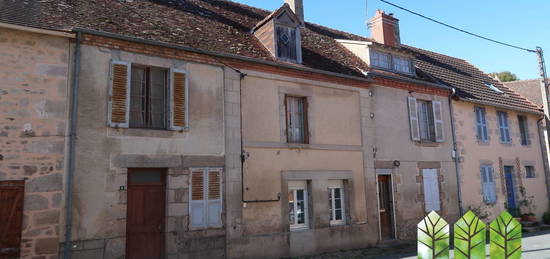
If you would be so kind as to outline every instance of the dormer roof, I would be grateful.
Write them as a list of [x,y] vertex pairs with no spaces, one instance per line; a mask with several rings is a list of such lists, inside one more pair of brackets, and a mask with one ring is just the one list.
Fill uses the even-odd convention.
[[304,26],[304,24],[299,18],[292,10],[288,4],[284,3],[281,7],[274,11],[259,22],[255,25],[252,29],[253,32],[260,28],[267,23],[275,18],[279,18],[282,15],[286,13],[288,15],[288,19],[284,19],[290,24],[294,24],[296,26]]

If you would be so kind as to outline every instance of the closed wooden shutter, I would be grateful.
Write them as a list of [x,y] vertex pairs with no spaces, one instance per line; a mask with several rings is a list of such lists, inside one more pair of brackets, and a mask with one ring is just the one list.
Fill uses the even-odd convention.
[[177,69],[172,69],[172,78],[170,96],[171,94],[170,109],[170,130],[184,130],[188,125],[187,111],[188,107],[187,100],[188,96],[187,75],[185,70]]
[[206,180],[204,176],[204,171],[200,170],[192,171],[191,176],[191,186],[190,190],[191,194],[190,208],[191,226],[194,228],[199,228],[206,227],[206,222],[205,215],[206,211],[205,202],[205,192]]
[[24,199],[24,181],[0,181],[0,258],[19,258],[20,253],[20,249],[22,226],[23,209]]
[[442,109],[442,105],[440,101],[433,101],[432,103],[434,123],[435,138],[436,142],[443,142],[444,140],[444,129],[443,120]]
[[437,169],[422,169],[423,177],[425,204],[425,212],[437,211],[441,210],[440,209],[440,204],[439,187],[438,180]]
[[416,98],[412,97],[408,97],[409,120],[410,128],[411,139],[415,141],[420,141],[420,137],[419,126],[418,116],[417,103]]
[[221,219],[222,206],[221,191],[221,178],[220,171],[208,171],[208,198],[207,219],[207,223],[209,227],[221,227],[222,224]]
[[109,93],[109,105],[108,122],[109,126],[113,127],[128,128],[129,126],[129,116],[130,94],[131,89],[130,78],[131,69],[130,63],[121,61],[113,60],[111,63],[110,84]]

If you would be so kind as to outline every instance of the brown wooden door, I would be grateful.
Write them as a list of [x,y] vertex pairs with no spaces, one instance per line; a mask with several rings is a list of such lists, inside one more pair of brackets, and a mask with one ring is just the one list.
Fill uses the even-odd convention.
[[24,181],[0,181],[0,259],[13,258],[19,258],[20,253],[20,249],[22,226],[23,206],[24,198]]
[[126,246],[127,258],[132,259],[151,259],[164,258],[165,236],[165,175],[164,170],[154,169],[128,169],[127,211],[127,241]]
[[391,175],[378,175],[379,200],[379,205],[381,236],[382,240],[394,239],[394,234],[393,211],[393,203],[392,190]]

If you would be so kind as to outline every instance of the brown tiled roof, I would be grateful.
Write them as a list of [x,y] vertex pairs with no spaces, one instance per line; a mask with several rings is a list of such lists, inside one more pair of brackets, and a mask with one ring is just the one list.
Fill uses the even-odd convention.
[[[257,24],[272,12],[224,0],[24,0],[0,0],[0,22],[63,30],[77,27],[184,46],[216,52],[238,55],[277,62],[250,31]],[[420,76],[413,78],[433,83],[433,78],[445,85],[457,88],[457,95],[464,100],[504,106],[538,113],[537,106],[482,72],[472,65],[463,60],[407,46],[403,47],[417,54],[417,65]],[[359,77],[366,77],[361,71],[369,71],[368,65],[336,41],[336,39],[371,41],[367,38],[307,22],[302,32],[302,50],[303,64],[299,66]],[[507,94],[501,95],[489,89],[484,83],[491,83]],[[410,79],[408,76],[398,75],[397,78]]]
[[540,107],[544,106],[543,105],[543,101],[542,96],[540,89],[540,79],[532,79],[530,80],[521,80],[502,83],[507,87],[511,88],[525,97],[532,102],[536,104]]

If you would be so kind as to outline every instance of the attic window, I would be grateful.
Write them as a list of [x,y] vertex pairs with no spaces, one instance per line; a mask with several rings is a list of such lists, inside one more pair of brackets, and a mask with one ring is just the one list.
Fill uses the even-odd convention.
[[378,51],[370,49],[370,65],[377,68],[388,70],[404,74],[413,75],[414,73],[414,68],[412,59],[402,56]]
[[500,94],[504,94],[504,92],[493,85],[489,83],[485,83],[486,86],[492,90]]
[[277,58],[287,61],[296,63],[299,61],[297,60],[298,46],[297,47],[298,38],[297,29],[280,25],[276,25],[276,36]]

